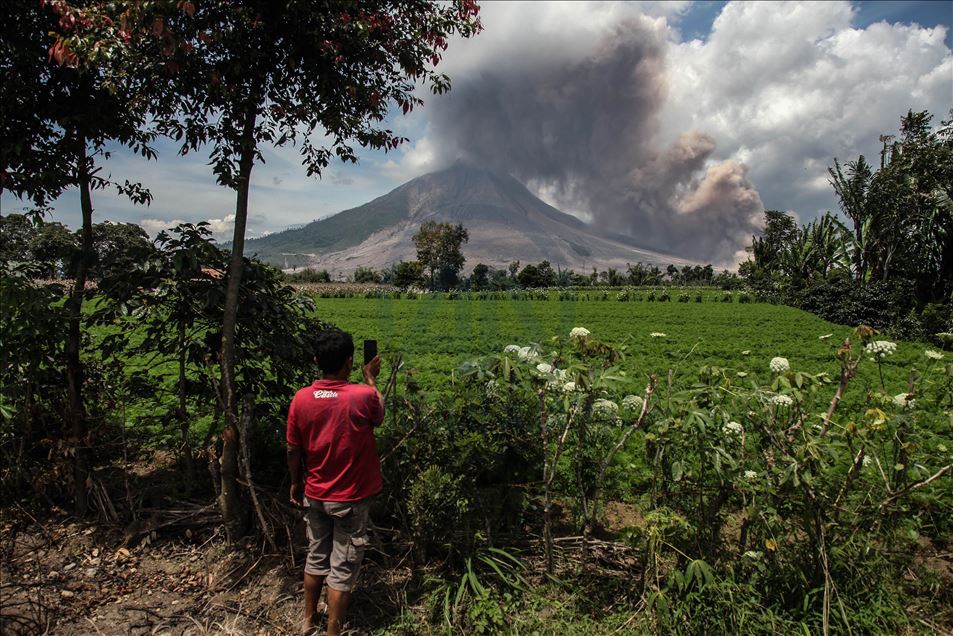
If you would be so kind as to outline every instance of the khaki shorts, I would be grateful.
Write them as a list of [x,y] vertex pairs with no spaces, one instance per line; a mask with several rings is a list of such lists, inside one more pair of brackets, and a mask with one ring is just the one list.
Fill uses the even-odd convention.
[[369,544],[368,523],[370,500],[366,499],[352,502],[321,501],[308,498],[308,510],[305,515],[309,548],[304,571],[310,575],[325,576],[328,587],[337,591],[348,592],[352,590],[358,575],[366,546]]

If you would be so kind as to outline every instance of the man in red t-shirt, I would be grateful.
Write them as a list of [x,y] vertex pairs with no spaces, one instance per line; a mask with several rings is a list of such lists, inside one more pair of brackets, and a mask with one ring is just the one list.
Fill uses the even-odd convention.
[[309,551],[304,570],[305,614],[302,633],[313,633],[316,608],[322,585],[328,584],[328,636],[338,636],[343,625],[350,593],[357,577],[367,542],[369,499],[382,489],[381,470],[373,431],[384,419],[384,400],[375,385],[381,362],[377,356],[362,369],[366,384],[352,384],[348,380],[353,364],[354,343],[351,335],[339,330],[329,330],[319,338],[316,356],[323,378],[298,391],[291,402],[287,423],[288,465],[291,476],[290,498],[293,504],[300,506],[308,502],[307,523]]

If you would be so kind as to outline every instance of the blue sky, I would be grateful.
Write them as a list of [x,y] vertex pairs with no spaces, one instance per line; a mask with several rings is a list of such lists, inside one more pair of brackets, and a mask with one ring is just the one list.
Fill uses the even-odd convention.
[[[835,206],[826,183],[826,167],[834,159],[874,153],[878,134],[892,131],[907,108],[931,110],[940,120],[953,102],[953,62],[951,56],[953,2],[758,3],[750,5],[704,1],[621,4],[483,3],[485,32],[471,41],[452,43],[442,66],[462,88],[473,78],[499,68],[498,49],[529,57],[555,42],[581,59],[591,56],[601,38],[621,24],[639,23],[637,34],[654,33],[664,51],[666,102],[655,115],[659,125],[641,156],[658,156],[670,142],[696,130],[714,143],[706,164],[709,174],[719,165],[738,164],[766,208],[789,209],[804,219]],[[394,116],[389,123],[412,140],[394,153],[362,152],[359,165],[333,164],[320,179],[306,178],[293,148],[265,149],[266,164],[254,168],[248,236],[260,235],[307,222],[366,202],[435,167],[455,149],[433,119],[446,105],[432,102],[409,117]],[[94,192],[95,219],[138,222],[152,232],[177,221],[209,220],[222,238],[228,236],[234,193],[216,186],[204,153],[178,157],[174,143],[159,141],[159,160],[151,163],[118,148],[104,169],[119,180],[141,181],[156,197],[149,207],[138,207],[106,192]],[[564,196],[572,184],[531,183],[530,187],[562,209],[586,215],[585,205]],[[56,204],[52,219],[78,226],[78,194],[70,190]],[[3,213],[17,212],[24,205],[6,193],[0,200]],[[532,20],[535,30],[514,39],[514,22]],[[788,45],[787,57],[761,61],[758,57]],[[685,188],[700,188],[709,176],[701,171]],[[730,78],[744,78],[745,84],[731,87]]]
[[[876,22],[885,21],[889,23],[915,23],[925,26],[943,25],[947,27],[947,34],[945,40],[946,46],[953,49],[953,1],[945,0],[864,0],[852,3],[857,11],[854,24],[862,28]],[[687,38],[705,38],[710,33],[713,21],[727,3],[727,1],[701,0],[693,3],[690,9],[680,19],[682,30]]]

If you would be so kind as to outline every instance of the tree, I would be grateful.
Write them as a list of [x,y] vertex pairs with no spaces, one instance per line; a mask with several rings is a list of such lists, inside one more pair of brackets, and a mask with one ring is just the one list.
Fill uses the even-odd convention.
[[517,274],[517,280],[522,288],[534,288],[539,286],[538,282],[539,278],[538,267],[533,264],[528,264]]
[[[70,423],[63,421],[66,373],[63,354],[66,340],[63,326],[66,321],[63,299],[66,291],[61,284],[36,285],[29,279],[34,275],[29,264],[13,264],[4,260],[0,264],[0,343],[0,426],[3,437],[9,440],[11,428],[17,439],[15,459],[4,453],[4,468],[14,474],[15,488],[4,488],[4,498],[19,497],[21,487],[35,493],[36,486],[26,471],[22,469],[24,456],[41,440],[55,439],[61,426],[66,429]],[[44,457],[50,455],[48,443],[43,450]],[[5,479],[4,486],[11,485]]]
[[374,0],[358,3],[332,2],[318,5],[304,0],[197,3],[169,0],[162,2],[97,2],[73,11],[88,27],[80,37],[63,37],[58,43],[69,53],[79,53],[94,62],[115,58],[167,71],[174,89],[173,100],[152,104],[165,132],[182,143],[182,154],[209,144],[212,169],[220,185],[236,192],[235,222],[224,311],[220,357],[222,394],[227,424],[223,432],[221,507],[230,539],[244,533],[237,477],[239,450],[238,398],[235,391],[235,336],[252,168],[261,158],[261,146],[298,143],[307,175],[320,174],[334,157],[353,162],[358,158],[352,143],[378,149],[393,149],[406,140],[381,125],[392,103],[406,113],[423,101],[414,92],[418,84],[427,84],[435,94],[449,89],[449,78],[433,70],[451,35],[471,36],[480,30],[477,5],[471,0],[453,2]]
[[752,255],[752,260],[741,264],[738,271],[748,282],[757,287],[761,287],[770,283],[773,274],[781,274],[783,255],[789,253],[793,244],[799,237],[799,227],[794,217],[784,211],[771,210],[764,212],[765,228],[761,235],[753,237],[750,251]]
[[373,269],[365,267],[360,267],[355,270],[353,277],[355,283],[380,283],[380,275]]
[[[107,336],[100,347],[106,358],[112,357],[122,364],[128,355],[146,355],[159,351],[175,357],[177,372],[175,384],[177,400],[169,419],[178,422],[180,434],[180,452],[184,461],[187,484],[195,479],[194,461],[189,432],[194,415],[189,409],[188,398],[204,404],[216,404],[216,383],[210,372],[217,348],[214,335],[220,322],[220,313],[216,311],[223,296],[223,283],[219,274],[226,266],[228,256],[212,244],[206,223],[179,225],[170,232],[161,231],[155,240],[155,248],[144,252],[142,258],[129,260],[125,267],[108,267],[99,283],[110,303],[96,312],[95,319],[103,324],[113,324],[131,314],[145,331],[144,339],[130,343],[125,330]],[[167,401],[160,399],[155,409],[161,412]]]
[[668,276],[671,282],[676,283],[678,282],[680,275],[678,268],[673,264],[669,264],[666,269],[666,273]]
[[22,214],[11,214],[0,217],[0,261],[7,263],[23,263],[32,260],[31,245],[35,237],[35,229],[33,224],[27,216]]
[[912,281],[918,305],[948,300],[953,292],[953,220],[953,124],[953,108],[937,128],[931,127],[932,115],[926,111],[909,113],[902,118],[898,139],[884,146],[883,167],[871,178],[868,204],[873,208],[871,226],[870,266],[876,279],[884,280],[895,278]]
[[485,263],[478,263],[474,268],[470,278],[471,282],[471,288],[476,291],[486,290],[490,285],[489,276],[490,269]]
[[39,269],[40,275],[47,278],[56,278],[71,274],[71,268],[79,250],[79,237],[60,222],[40,222],[37,227],[31,243],[31,252],[33,261]]
[[90,267],[90,276],[97,279],[109,276],[113,272],[127,271],[150,256],[153,247],[148,235],[141,226],[131,223],[119,223],[107,221],[93,225],[93,238],[94,260]]
[[836,194],[842,211],[853,223],[854,237],[852,256],[855,280],[862,281],[866,279],[868,260],[867,254],[870,249],[868,232],[874,211],[869,204],[868,200],[872,178],[871,168],[862,154],[858,159],[847,163],[847,174],[845,175],[837,159],[834,160],[835,166],[828,169],[831,184]]
[[419,261],[401,261],[393,267],[392,284],[398,287],[405,288],[422,284],[423,272],[423,267]]
[[412,238],[416,247],[418,260],[429,274],[431,288],[447,290],[456,284],[458,274],[465,262],[462,250],[462,244],[468,241],[468,231],[460,224],[438,223],[434,221],[429,221],[422,224],[419,230]]
[[87,485],[89,481],[89,440],[86,410],[83,398],[84,370],[80,355],[82,335],[82,308],[88,271],[93,258],[92,217],[92,190],[112,186],[138,203],[149,202],[150,194],[137,184],[113,182],[100,174],[95,162],[108,156],[104,146],[110,141],[120,143],[149,158],[155,154],[149,145],[154,136],[146,126],[147,95],[158,86],[148,72],[134,72],[107,79],[102,69],[84,65],[77,52],[63,45],[62,39],[51,40],[49,34],[58,30],[70,30],[86,25],[83,15],[79,20],[64,2],[38,2],[34,0],[14,0],[0,4],[0,21],[3,25],[0,64],[3,98],[0,103],[0,191],[9,190],[19,198],[29,200],[40,214],[62,193],[73,186],[79,190],[82,217],[81,244],[75,260],[74,277],[67,304],[68,325],[65,352],[70,403],[70,442],[74,463],[75,512],[83,515],[87,509]]
[[544,260],[537,265],[530,264],[524,267],[517,277],[521,286],[525,288],[541,288],[554,286],[556,282],[556,273],[549,262]]

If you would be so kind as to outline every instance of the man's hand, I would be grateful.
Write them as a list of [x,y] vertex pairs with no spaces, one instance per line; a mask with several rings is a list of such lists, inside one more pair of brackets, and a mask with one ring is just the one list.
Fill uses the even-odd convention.
[[303,507],[303,484],[299,482],[292,482],[290,489],[290,500],[292,504],[299,507]]
[[381,366],[381,361],[379,356],[375,356],[369,363],[363,366],[362,370],[365,381],[368,385],[376,387],[376,379],[380,372]]

